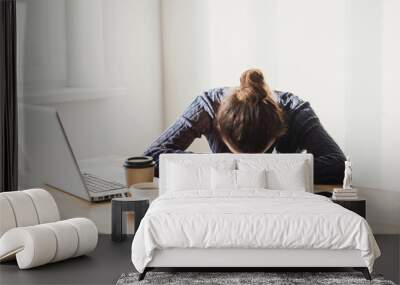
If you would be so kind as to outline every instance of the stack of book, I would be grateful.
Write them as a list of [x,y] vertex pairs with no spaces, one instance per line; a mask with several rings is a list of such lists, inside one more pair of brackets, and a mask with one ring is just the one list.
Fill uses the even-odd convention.
[[358,199],[358,196],[357,189],[353,188],[345,189],[340,188],[336,188],[333,190],[332,199],[337,200],[354,200]]

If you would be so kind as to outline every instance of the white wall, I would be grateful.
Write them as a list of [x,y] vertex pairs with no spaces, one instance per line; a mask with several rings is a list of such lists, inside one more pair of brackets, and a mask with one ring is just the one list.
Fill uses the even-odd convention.
[[[61,116],[68,135],[78,159],[105,156],[113,154],[125,156],[140,154],[162,130],[162,98],[160,4],[158,0],[94,0],[86,1],[52,0],[18,0],[17,4],[19,40],[18,45],[19,95],[26,99],[41,93],[54,92],[51,96],[58,96],[66,90],[73,92],[78,87],[84,87],[87,92],[99,90],[112,93],[113,88],[123,89],[125,96],[111,96],[107,98],[90,100],[82,95],[82,100],[70,101],[60,99],[58,103],[47,104],[57,108]],[[83,7],[85,16],[74,14],[73,22],[68,20],[74,7],[78,10]],[[68,43],[70,37],[75,37],[75,41]],[[85,65],[82,69],[72,64]],[[93,74],[87,71],[93,69]],[[92,31],[96,36],[91,35]]]
[[348,90],[346,104],[346,151],[350,154],[354,164],[354,182],[359,185],[368,185],[375,188],[379,183],[381,168],[381,112],[382,103],[381,80],[381,60],[382,54],[381,47],[382,43],[381,39],[382,31],[382,3],[379,1],[363,1],[357,0],[349,2],[348,9],[347,31],[348,35],[348,70],[349,74],[348,81]]
[[346,104],[346,148],[353,158],[355,170],[354,176],[355,184],[370,188],[400,191],[398,186],[400,181],[397,164],[400,158],[400,133],[398,129],[399,114],[398,107],[400,100],[397,95],[400,76],[398,69],[400,62],[400,55],[398,51],[400,47],[400,20],[397,15],[400,11],[400,2],[391,0],[379,1],[372,0],[366,1],[358,0],[350,2],[349,9],[349,55],[348,66],[350,71]]
[[105,49],[116,51],[106,53],[107,67],[111,69],[109,80],[126,89],[126,96],[117,97],[108,99],[59,104],[56,105],[65,121],[66,128],[78,157],[85,158],[103,156],[108,154],[129,155],[139,155],[162,130],[162,98],[161,55],[160,46],[161,42],[159,14],[159,4],[158,0],[144,1],[119,0],[115,1],[104,0],[107,7],[107,13],[105,19],[105,27],[116,27],[105,34],[107,38]]
[[400,161],[400,134],[398,122],[400,122],[400,113],[398,109],[400,104],[399,91],[400,74],[399,70],[400,64],[400,56],[399,52],[400,48],[400,19],[398,16],[400,12],[400,1],[392,0],[385,0],[383,8],[383,29],[381,38],[382,40],[382,68],[381,66],[382,85],[381,110],[380,115],[382,124],[381,139],[382,140],[381,147],[381,183],[378,187],[384,187],[388,189],[400,191],[399,184],[400,183],[398,162]]
[[162,33],[163,45],[162,49],[163,53],[164,102],[165,116],[165,121],[169,123],[173,122],[178,114],[187,106],[196,95],[209,86],[209,52],[208,43],[209,41],[207,32],[209,24],[208,13],[208,5],[207,1],[169,0],[171,1],[161,1],[162,9]]
[[[202,90],[215,87],[238,85],[241,72],[248,68],[257,67],[263,70],[269,83],[274,89],[290,91],[310,101],[325,126],[340,145],[344,147],[345,119],[344,112],[346,67],[345,56],[345,1],[329,1],[307,0],[303,1],[275,0],[221,0],[217,1],[175,0],[162,3],[162,27],[164,46],[164,91],[166,120],[168,125],[182,112],[188,103]],[[190,148],[196,151],[209,151],[208,146],[204,143]]]
[[338,0],[334,1],[307,0],[303,1],[287,1],[277,1],[277,35],[276,40],[277,44],[276,51],[277,77],[276,88],[290,91],[309,101],[325,127],[333,138],[337,141],[340,146],[344,147],[344,128],[345,124],[344,111],[346,68],[345,55],[345,19],[346,15],[345,8],[345,1]]
[[[198,0],[191,1],[183,0],[169,0],[167,1],[161,1],[161,13],[163,68],[163,97],[164,117],[163,124],[164,129],[174,122],[178,115],[182,113],[192,100],[204,90],[210,88],[211,69],[209,64],[210,58],[208,31],[210,23],[208,11],[209,11],[208,1]],[[210,152],[204,139],[201,141],[197,140],[190,148],[190,150],[200,152]]]
[[[301,1],[283,0],[220,0],[216,1],[175,0],[162,3],[162,17],[164,80],[164,91],[166,127],[182,112],[190,101],[202,90],[214,87],[238,85],[241,71],[253,67],[261,67],[273,89],[290,91],[310,102],[325,127],[354,163],[354,183],[360,186],[400,191],[395,165],[400,156],[400,151],[394,146],[399,145],[400,133],[395,131],[398,118],[397,106],[399,101],[396,91],[396,82],[400,82],[398,69],[400,57],[399,50],[400,19],[396,16],[400,11],[399,2],[394,0],[379,1],[375,0],[334,1],[306,0]],[[191,147],[194,151],[210,151],[204,142]]]
[[66,72],[66,53],[65,20],[65,4],[64,0],[53,0],[55,1],[43,0],[32,1],[26,0],[17,0],[17,27],[18,31],[17,36],[18,58],[17,62],[18,68],[18,79],[21,87],[19,96],[23,96],[24,89],[51,88],[65,84]]

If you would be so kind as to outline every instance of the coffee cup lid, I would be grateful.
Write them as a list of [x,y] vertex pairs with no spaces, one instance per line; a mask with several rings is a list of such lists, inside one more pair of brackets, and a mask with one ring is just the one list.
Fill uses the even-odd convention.
[[129,168],[143,168],[150,167],[155,165],[155,163],[152,157],[148,156],[133,156],[135,157],[130,157],[126,159],[124,163],[124,167]]

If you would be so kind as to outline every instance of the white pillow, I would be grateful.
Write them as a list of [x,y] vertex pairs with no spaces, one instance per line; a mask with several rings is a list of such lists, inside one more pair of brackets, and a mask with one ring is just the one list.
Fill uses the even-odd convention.
[[211,189],[211,168],[224,169],[234,169],[235,166],[234,161],[219,161],[213,164],[199,163],[194,163],[190,161],[184,160],[182,161],[170,162],[168,163],[167,178],[167,191],[177,191],[194,190],[198,190]]
[[275,159],[238,159],[238,170],[256,170],[265,169],[267,174],[267,188],[274,190],[303,191],[308,191],[310,182],[308,178],[310,170],[308,164],[303,160]]
[[265,170],[253,170],[249,171],[245,170],[230,170],[218,169],[212,168],[211,173],[211,190],[238,190],[242,188],[266,188],[266,179],[267,179]]
[[306,177],[304,174],[304,162],[303,165],[299,164],[295,167],[282,170],[274,169],[267,172],[268,188],[278,190],[302,191],[305,192],[307,191],[307,186]]
[[232,190],[236,189],[236,170],[232,170],[226,169],[228,170],[212,168],[211,171],[211,190],[226,189]]
[[261,169],[263,170],[235,170],[236,174],[236,178],[237,188],[267,188],[267,173],[265,169]]

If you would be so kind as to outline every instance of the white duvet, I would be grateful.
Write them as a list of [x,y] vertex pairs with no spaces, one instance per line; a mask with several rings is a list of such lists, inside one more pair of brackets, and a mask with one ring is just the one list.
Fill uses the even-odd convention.
[[249,189],[231,192],[219,192],[218,196],[210,193],[194,191],[186,191],[166,193],[153,202],[142,221],[134,238],[132,246],[132,262],[140,273],[152,259],[154,249],[177,248],[243,248],[338,249],[359,249],[367,267],[372,271],[374,260],[381,254],[367,222],[360,216],[334,203],[322,196],[304,192],[280,191]]

